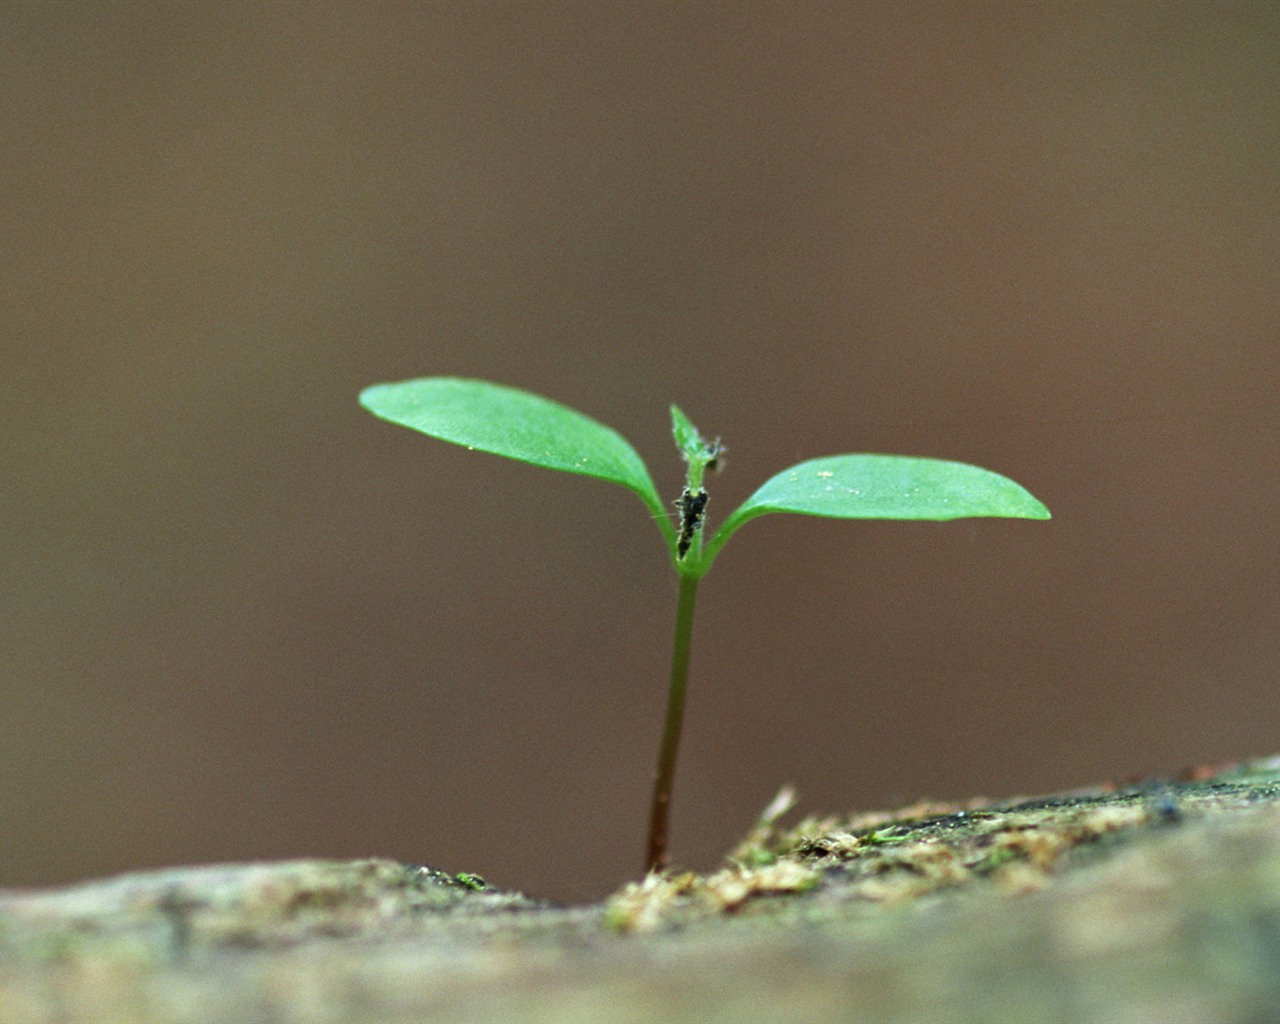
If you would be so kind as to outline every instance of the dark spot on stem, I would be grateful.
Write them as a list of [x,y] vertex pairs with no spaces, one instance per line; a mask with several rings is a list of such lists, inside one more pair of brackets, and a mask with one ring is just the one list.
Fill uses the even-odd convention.
[[709,496],[704,489],[695,493],[685,488],[680,497],[675,503],[681,515],[681,524],[677,547],[678,556],[683,559],[692,543],[694,536],[702,525]]

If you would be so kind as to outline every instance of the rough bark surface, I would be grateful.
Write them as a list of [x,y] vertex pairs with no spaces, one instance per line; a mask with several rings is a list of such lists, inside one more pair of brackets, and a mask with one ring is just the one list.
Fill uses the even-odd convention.
[[807,821],[784,831],[766,817],[719,873],[648,878],[591,907],[560,907],[486,887],[479,879],[380,861],[234,865],[144,873],[56,890],[0,893],[0,1022],[271,1022],[548,1021],[823,1021],[1262,1022],[1280,1017],[1280,758],[1219,770],[1031,800],[909,808],[886,814]]

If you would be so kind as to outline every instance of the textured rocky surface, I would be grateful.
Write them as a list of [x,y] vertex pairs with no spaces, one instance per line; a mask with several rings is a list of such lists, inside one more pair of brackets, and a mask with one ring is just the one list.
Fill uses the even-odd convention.
[[648,878],[591,907],[560,907],[487,887],[479,879],[380,861],[231,865],[144,873],[56,890],[0,893],[0,1021],[241,1021],[245,1022],[678,1020],[1077,1021],[1259,1021],[1272,1019],[1280,1002],[1280,759],[1034,800],[919,806],[883,814],[806,821],[785,830],[764,819],[720,872]]

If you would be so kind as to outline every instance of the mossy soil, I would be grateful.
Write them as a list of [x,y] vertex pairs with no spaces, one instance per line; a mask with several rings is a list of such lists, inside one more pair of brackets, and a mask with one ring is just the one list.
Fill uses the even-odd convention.
[[59,889],[0,894],[0,1022],[63,1021],[609,1021],[918,1021],[1274,1020],[1280,1001],[1280,758],[1033,799],[920,805],[884,813],[814,818],[783,828],[776,805],[715,873],[650,876],[591,906],[565,907],[489,887],[475,877],[382,861],[250,864],[149,872]]

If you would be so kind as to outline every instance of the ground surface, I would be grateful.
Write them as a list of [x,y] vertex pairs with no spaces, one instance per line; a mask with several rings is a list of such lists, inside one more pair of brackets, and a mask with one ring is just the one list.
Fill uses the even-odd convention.
[[235,865],[145,873],[57,890],[0,893],[0,1023],[97,1021],[378,1022],[406,1021],[873,1021],[1263,1022],[1280,1014],[1280,758],[1225,769],[1032,800],[909,808],[886,814],[807,821],[786,830],[765,819],[718,873],[647,879],[595,906],[565,908],[489,888],[477,879],[381,861]]

